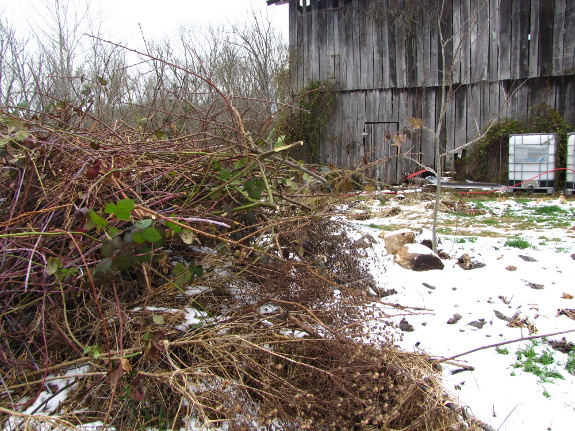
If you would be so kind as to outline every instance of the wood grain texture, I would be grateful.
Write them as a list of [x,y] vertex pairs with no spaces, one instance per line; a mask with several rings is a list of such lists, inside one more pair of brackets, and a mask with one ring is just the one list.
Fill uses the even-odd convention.
[[[439,117],[441,84],[449,84],[451,89],[444,132],[446,149],[454,149],[475,137],[494,118],[526,116],[534,106],[544,102],[554,107],[571,123],[575,121],[575,0],[445,0],[441,12],[432,8],[434,1],[390,0],[311,1],[309,7],[298,8],[298,0],[289,0],[290,32],[290,88],[293,93],[315,80],[331,80],[339,87],[334,113],[323,135],[320,160],[351,167],[384,159],[380,165],[371,165],[366,171],[386,182],[401,181],[402,169],[411,168],[410,160],[396,156],[397,149],[384,140],[385,130],[403,128],[411,117],[422,118],[429,131],[421,133],[405,145],[421,163],[433,165],[433,135]],[[447,80],[443,80],[442,69],[444,60],[448,70]],[[441,54],[442,42],[446,48],[445,59]],[[441,13],[441,26],[437,18]]]

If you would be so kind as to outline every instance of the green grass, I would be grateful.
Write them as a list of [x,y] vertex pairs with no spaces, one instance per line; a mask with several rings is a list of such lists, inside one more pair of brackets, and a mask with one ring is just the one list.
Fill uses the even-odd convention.
[[478,214],[472,214],[461,212],[454,211],[454,212],[449,213],[450,216],[457,217],[475,218],[476,217],[480,215]]
[[572,350],[568,355],[568,359],[565,365],[565,368],[570,374],[575,375],[575,350]]
[[437,230],[438,233],[446,235],[451,235],[455,233],[454,229],[447,227],[438,227]]
[[[513,366],[521,369],[525,372],[533,374],[539,378],[540,383],[547,383],[551,382],[555,379],[564,379],[563,375],[560,372],[555,366],[555,359],[553,355],[553,351],[547,348],[540,353],[537,352],[538,342],[532,341],[530,345],[524,348],[517,350],[516,355],[517,362]],[[575,367],[575,362],[571,365]],[[567,372],[569,370],[566,365]]]
[[369,226],[369,227],[381,230],[389,231],[396,230],[397,228],[397,226],[391,225],[380,225],[371,223],[367,225]]
[[456,238],[455,242],[458,243],[476,243],[478,238],[479,237],[462,237],[460,238]]
[[484,203],[480,202],[476,203],[475,204],[475,208],[478,209],[482,210],[489,211],[489,209]]
[[500,224],[502,222],[498,219],[488,218],[480,221],[482,223],[489,226],[495,226]]
[[549,215],[566,214],[570,212],[562,208],[557,205],[551,205],[549,206],[545,206],[537,208],[534,210],[534,214],[537,215]]
[[532,245],[526,240],[522,238],[512,238],[505,241],[504,245],[510,247],[522,249],[532,248]]

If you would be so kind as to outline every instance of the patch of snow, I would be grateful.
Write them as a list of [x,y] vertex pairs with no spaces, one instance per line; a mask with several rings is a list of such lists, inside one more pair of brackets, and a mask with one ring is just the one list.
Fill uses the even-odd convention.
[[[480,229],[470,242],[458,242],[458,236],[441,236],[441,249],[450,255],[443,270],[416,272],[405,269],[393,262],[393,256],[387,255],[383,242],[368,224],[388,225],[406,223],[401,214],[390,218],[355,221],[351,224],[372,235],[375,239],[372,253],[380,264],[370,264],[370,270],[381,289],[395,289],[397,293],[385,298],[385,302],[411,307],[405,310],[399,310],[388,305],[378,304],[383,317],[397,324],[404,318],[415,329],[411,332],[396,331],[399,346],[410,351],[421,351],[438,358],[447,358],[484,346],[530,336],[528,327],[509,327],[509,322],[497,316],[522,319],[535,327],[538,335],[575,329],[575,321],[557,312],[563,309],[575,309],[575,299],[568,299],[575,291],[575,262],[570,255],[575,249],[575,236],[565,234],[565,229],[542,226],[546,238],[558,238],[560,242],[538,241],[542,233],[528,230],[488,228],[503,233],[504,237],[487,237]],[[443,364],[445,389],[462,405],[468,406],[477,417],[499,431],[563,431],[572,429],[575,422],[575,399],[571,396],[575,378],[564,368],[569,356],[553,349],[541,339],[537,349],[552,352],[555,366],[563,377],[546,381],[517,367],[517,351],[531,345],[528,341],[504,345],[509,354],[501,354],[493,347],[456,358],[451,362],[475,368],[473,371],[462,371],[463,366]],[[574,207],[573,200],[565,204],[560,201],[520,203],[512,200],[483,203],[491,214],[500,215],[511,208],[514,214],[532,215],[534,208],[544,205],[559,205],[567,210]],[[402,208],[414,218],[408,222],[415,227],[428,225],[430,214],[420,204]],[[366,325],[370,340],[377,340],[390,330],[383,320]],[[468,270],[461,269],[456,260],[465,253],[483,263],[484,267]],[[523,250],[506,246],[504,241],[515,236],[527,239],[536,247]],[[575,332],[548,338],[575,343]],[[417,236],[417,241],[430,238],[430,231],[425,230]],[[454,323],[447,323],[456,313],[462,317]]]

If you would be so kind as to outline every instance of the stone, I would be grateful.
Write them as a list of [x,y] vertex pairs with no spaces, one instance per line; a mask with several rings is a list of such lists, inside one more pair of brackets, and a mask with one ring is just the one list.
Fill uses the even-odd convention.
[[535,283],[529,282],[526,283],[533,289],[539,290],[544,289],[544,285],[542,284]]
[[415,240],[415,233],[408,229],[402,229],[397,231],[385,232],[379,235],[380,238],[383,238],[385,245],[387,253],[393,255],[397,254],[403,246],[409,243],[413,243]]
[[470,270],[485,267],[485,264],[480,262],[476,259],[469,256],[469,254],[465,253],[458,259],[457,263],[460,267],[465,270]]
[[527,262],[536,262],[538,261],[534,258],[529,256],[523,255],[519,255],[520,258]]
[[354,247],[360,249],[364,249],[371,248],[373,245],[375,241],[372,236],[368,235],[364,235],[354,243]]
[[485,319],[477,319],[479,320],[468,323],[469,326],[472,326],[478,329],[482,329],[483,327],[486,323]]
[[414,331],[414,327],[404,318],[400,321],[399,327],[402,331],[407,332],[412,332]]
[[505,268],[509,271],[516,271],[517,269],[517,267],[513,265],[510,265]]
[[404,268],[416,271],[423,271],[439,269],[443,269],[444,265],[439,256],[428,248],[420,244],[405,244],[395,256],[394,261]]
[[448,324],[452,325],[457,323],[462,317],[459,313],[455,313],[452,317],[448,319],[447,324]]

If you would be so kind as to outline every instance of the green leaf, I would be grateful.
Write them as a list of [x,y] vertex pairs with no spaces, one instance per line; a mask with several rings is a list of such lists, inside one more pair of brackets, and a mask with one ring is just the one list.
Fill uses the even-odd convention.
[[92,210],[89,215],[90,215],[90,219],[94,222],[96,226],[103,227],[105,227],[109,225],[108,221],[94,211]]
[[231,177],[231,173],[230,171],[226,169],[222,169],[219,173],[219,178],[223,181],[228,181]]
[[111,202],[107,202],[105,206],[104,212],[108,214],[112,214],[116,213],[117,209],[117,205]]
[[137,220],[134,224],[134,227],[137,229],[142,230],[151,226],[153,221],[152,219],[143,219],[138,221]]
[[263,179],[259,179],[255,181],[254,187],[261,192],[265,190],[266,186],[265,182]]
[[101,249],[102,255],[107,258],[108,258],[112,257],[114,253],[117,249],[112,241],[107,241],[102,245]]
[[274,144],[274,148],[276,149],[284,146],[284,144],[286,136],[285,135],[281,135],[283,136],[278,137],[276,143]]
[[162,315],[155,314],[152,316],[154,324],[163,325],[165,321],[164,320],[164,316]]
[[51,256],[47,258],[46,269],[46,273],[49,275],[57,274],[56,273],[62,266],[62,258],[60,257],[55,257]]
[[96,79],[99,84],[103,86],[107,86],[108,85],[108,81],[102,77],[101,76],[97,76]]
[[12,138],[18,142],[22,142],[27,138],[28,138],[30,134],[26,131],[23,130],[16,133]]
[[203,267],[200,265],[196,266],[193,262],[191,265],[190,263],[189,269],[190,273],[197,277],[199,277],[203,276]]
[[164,238],[163,237],[157,229],[150,227],[148,227],[142,231],[142,233],[145,239],[150,242],[155,242],[159,241]]
[[117,202],[117,206],[118,210],[126,211],[130,212],[134,210],[135,206],[135,200],[133,199],[123,199]]
[[246,164],[247,163],[243,160],[245,159],[240,159],[236,161],[233,167],[233,170],[239,170],[243,168]]
[[142,232],[136,232],[132,234],[132,240],[137,244],[144,244],[146,241],[146,239]]
[[186,271],[188,271],[188,269],[183,263],[179,262],[177,262],[174,266],[172,270],[175,275],[179,275]]
[[72,278],[72,276],[76,276],[79,272],[79,268],[77,267],[72,267],[68,268],[62,268],[56,273],[56,277],[61,281],[65,279],[69,274]]
[[107,227],[109,235],[113,237],[118,235],[122,232],[119,229],[114,226],[111,226],[111,225]]
[[112,260],[112,268],[121,271],[125,271],[129,269],[133,265],[134,261],[134,255],[132,251],[128,251],[121,254]]
[[299,187],[297,183],[292,180],[288,178],[288,179],[285,180],[287,186],[291,188],[293,191],[297,191]]
[[173,230],[175,234],[176,233],[180,233],[182,230],[182,228],[180,226],[173,223],[169,221],[166,221],[165,224],[166,227]]
[[83,351],[84,355],[88,355],[94,357],[96,360],[101,354],[101,353],[98,345],[91,345],[90,346],[86,346]]
[[165,137],[165,133],[163,131],[159,130],[154,133],[155,137],[159,140],[163,139]]
[[178,287],[182,287],[191,283],[193,277],[191,273],[187,271],[182,274],[178,275],[174,281],[174,282]]
[[115,214],[116,218],[119,220],[130,220],[131,215],[131,211],[126,211],[118,209],[118,210]]
[[249,197],[255,200],[260,200],[262,196],[261,193],[261,191],[255,188],[251,188],[253,189],[249,189],[248,192]]

